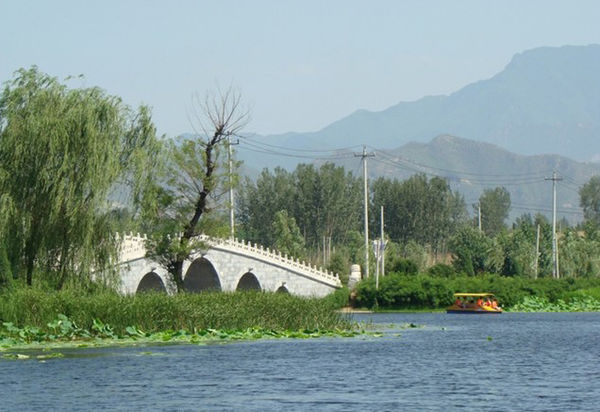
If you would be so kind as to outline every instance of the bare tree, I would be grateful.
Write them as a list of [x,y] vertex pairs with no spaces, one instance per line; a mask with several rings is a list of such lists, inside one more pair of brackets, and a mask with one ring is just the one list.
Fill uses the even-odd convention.
[[158,232],[148,243],[148,255],[152,257],[167,269],[176,285],[179,292],[184,289],[183,275],[182,271],[184,262],[196,248],[203,247],[195,238],[200,233],[205,216],[210,210],[210,203],[219,199],[217,191],[228,184],[227,173],[223,154],[231,137],[236,136],[247,123],[250,114],[241,105],[241,95],[230,87],[227,91],[209,95],[203,100],[196,94],[193,98],[193,110],[191,118],[195,134],[194,138],[184,138],[177,142],[171,142],[166,164],[166,177],[156,211]]

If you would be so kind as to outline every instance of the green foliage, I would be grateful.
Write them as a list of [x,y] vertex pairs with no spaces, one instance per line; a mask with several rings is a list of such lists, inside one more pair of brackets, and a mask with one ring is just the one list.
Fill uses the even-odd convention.
[[399,259],[394,261],[389,267],[389,272],[394,273],[398,273],[410,275],[416,275],[419,269],[416,263],[409,259]]
[[505,228],[505,221],[508,217],[511,205],[510,194],[504,187],[497,187],[493,189],[485,189],[479,199],[479,206],[481,210],[481,223],[482,229],[486,235],[491,236],[498,234],[501,230]]
[[510,310],[517,312],[579,312],[600,311],[600,300],[590,297],[574,298],[569,301],[559,299],[554,303],[543,297],[530,296],[523,298],[523,301],[513,306]]
[[125,296],[114,293],[83,294],[79,291],[46,292],[34,289],[16,288],[0,294],[0,323],[8,322],[19,328],[29,325],[56,336],[82,336],[82,329],[96,336],[124,336],[129,326],[134,326],[139,330],[152,333],[168,330],[187,330],[208,329],[241,330],[258,327],[268,329],[285,330],[345,328],[349,326],[346,320],[333,310],[344,305],[348,298],[346,289],[322,299],[305,299],[281,293],[252,292],[180,294],[173,296],[155,293],[148,293],[132,296]]
[[84,284],[89,282],[92,268],[98,272],[107,267],[115,251],[112,235],[114,231],[106,213],[109,208],[107,196],[119,184],[129,188],[134,206],[142,203],[153,175],[152,160],[158,149],[149,109],[143,106],[136,112],[124,105],[118,97],[108,95],[99,88],[80,88],[70,89],[34,67],[17,71],[14,79],[7,83],[0,96],[0,214],[3,221],[0,229],[14,273],[17,277],[26,276],[27,283],[31,285],[34,272],[50,274],[58,287],[68,283]]
[[348,284],[350,268],[351,264],[347,254],[342,251],[336,251],[332,256],[328,265],[327,269],[333,273],[338,275],[343,285],[347,285]]
[[434,265],[427,269],[427,274],[433,277],[443,277],[447,278],[452,277],[456,275],[454,268],[450,265],[440,263]]
[[[209,228],[223,235],[218,219],[207,218],[207,214],[222,203],[222,196],[230,186],[236,184],[237,178],[234,170],[229,171],[225,166],[227,159],[224,155],[229,146],[229,140],[243,128],[247,120],[248,113],[241,111],[241,97],[231,89],[223,93],[219,92],[217,96],[208,96],[204,102],[199,102],[196,95],[194,117],[199,124],[194,125],[203,133],[190,138],[182,137],[176,142],[170,141],[165,155],[163,181],[155,182],[157,197],[154,207],[147,212],[146,216],[151,225],[151,238],[147,243],[147,255],[156,260],[167,269],[179,292],[184,291],[183,272],[183,263],[195,247],[193,239],[202,233],[211,235]],[[232,161],[232,169],[239,165]]]
[[376,303],[381,308],[410,309],[427,309],[444,308],[451,305],[453,301],[453,293],[460,292],[487,292],[494,293],[503,307],[508,308],[523,302],[525,298],[533,296],[546,299],[553,304],[561,301],[570,302],[575,300],[596,299],[600,296],[600,279],[562,279],[558,280],[547,278],[542,279],[512,278],[496,275],[441,277],[426,275],[413,276],[400,274],[393,274],[380,279],[380,288],[376,291],[374,280],[370,278],[362,281],[356,286],[356,305],[362,307],[373,307]]
[[399,274],[391,274],[380,279],[379,289],[375,291],[375,282],[371,279],[363,280],[357,286],[356,305],[366,307],[373,307],[377,301],[378,307],[385,308],[402,308],[406,309],[429,308],[433,308],[449,306],[452,302],[454,292],[450,288],[448,282],[443,279],[420,275],[414,276]]
[[401,248],[402,252],[401,253],[402,257],[411,261],[416,265],[418,271],[424,270],[427,266],[428,259],[430,258],[430,254],[426,248],[415,241],[411,240],[404,244]]
[[588,239],[574,229],[568,229],[559,240],[560,257],[559,262],[561,276],[578,277],[594,277],[600,275],[600,241],[592,239]]
[[322,244],[323,237],[331,237],[333,245],[353,243],[351,237],[361,228],[361,181],[345,171],[343,167],[337,167],[329,162],[317,168],[313,165],[300,164],[292,174],[281,168],[275,168],[273,172],[264,169],[256,182],[246,181],[238,198],[238,217],[241,223],[240,233],[245,239],[260,243],[270,247],[275,247],[275,234],[271,231],[273,218],[276,213],[283,210],[287,211],[289,217],[294,219],[308,248],[315,249]]
[[11,265],[7,254],[6,249],[3,243],[0,243],[0,290],[10,287],[12,283],[13,278]]
[[476,273],[482,273],[486,268],[486,261],[489,255],[489,251],[493,249],[493,244],[492,240],[476,229],[469,226],[462,226],[449,241],[449,250],[453,255],[453,265],[456,271],[472,276]]
[[350,292],[348,288],[344,287],[337,290],[323,298],[330,306],[333,309],[339,309],[348,305],[350,297]]
[[422,246],[427,245],[431,246],[434,251],[438,251],[458,225],[466,219],[466,212],[464,200],[459,194],[451,191],[447,181],[441,178],[436,177],[429,179],[424,175],[415,175],[404,181],[392,180],[380,177],[371,184],[373,195],[371,215],[373,220],[371,223],[372,229],[378,228],[377,219],[379,208],[383,205],[386,212],[386,232],[392,240],[402,243],[413,241]]
[[579,191],[580,199],[580,205],[584,211],[584,217],[586,221],[593,222],[596,226],[600,226],[600,176],[592,176],[590,180],[581,187]]
[[304,239],[302,236],[294,218],[289,216],[286,210],[282,210],[275,213],[271,228],[274,238],[274,248],[284,254],[298,258],[304,258],[305,253],[304,246]]

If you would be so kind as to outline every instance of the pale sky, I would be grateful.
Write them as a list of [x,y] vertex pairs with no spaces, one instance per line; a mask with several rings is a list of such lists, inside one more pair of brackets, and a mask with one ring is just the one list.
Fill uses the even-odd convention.
[[69,75],[85,74],[85,80],[74,85],[97,86],[122,97],[127,104],[136,106],[142,103],[150,105],[159,132],[172,136],[191,131],[188,114],[193,91],[202,94],[218,85],[225,88],[231,84],[240,90],[253,114],[246,131],[264,134],[292,131],[303,132],[317,130],[359,109],[382,110],[401,101],[415,100],[427,95],[450,93],[469,83],[488,78],[502,70],[515,53],[541,46],[582,45],[600,42],[600,1],[501,0],[329,1],[324,0],[222,1],[195,1],[105,0],[101,1],[31,0],[0,0],[0,82],[11,79],[15,70],[35,64],[44,72],[63,79]]

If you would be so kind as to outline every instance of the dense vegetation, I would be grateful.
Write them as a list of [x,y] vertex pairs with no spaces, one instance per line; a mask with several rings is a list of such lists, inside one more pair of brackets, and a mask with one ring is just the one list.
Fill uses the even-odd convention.
[[347,300],[347,291],[342,290],[324,299],[308,299],[291,296],[287,294],[249,292],[182,294],[171,296],[160,294],[142,294],[134,296],[126,296],[111,292],[106,292],[83,295],[79,292],[66,290],[54,292],[41,291],[37,289],[21,288],[0,294],[0,323],[7,322],[19,328],[34,327],[45,333],[51,333],[54,327],[50,326],[62,314],[82,330],[92,331],[99,323],[109,325],[114,335],[125,335],[128,327],[133,326],[142,331],[152,333],[168,330],[182,330],[192,331],[200,329],[243,330],[256,327],[280,330],[329,330],[349,327],[348,321],[334,310]]
[[[464,201],[460,195],[451,191],[447,181],[436,177],[429,179],[423,175],[416,175],[404,181],[380,178],[371,183],[370,208],[370,234],[379,234],[379,207],[384,206],[387,247],[386,266],[391,269],[399,261],[410,258],[420,272],[437,263],[451,263],[457,272],[470,276],[483,273],[493,273],[506,276],[531,278],[552,276],[552,225],[543,214],[523,214],[509,227],[506,222],[510,206],[510,196],[504,188],[483,190],[478,206],[482,214],[480,231],[478,217],[470,218]],[[255,183],[248,180],[242,188],[238,206],[241,237],[308,258],[346,276],[351,263],[363,263],[364,247],[361,231],[362,219],[360,179],[330,164],[319,167],[300,165],[293,173],[277,168],[273,173],[265,169]],[[600,238],[598,229],[600,196],[595,178],[581,188],[582,204],[587,219],[577,227],[570,227],[564,220],[559,226],[558,239],[560,274],[565,277],[597,277],[600,273]],[[536,249],[538,226],[540,232],[538,255]]]
[[0,96],[0,256],[3,272],[0,276],[0,284],[12,277],[25,279],[29,286],[36,280],[52,283],[57,289],[68,283],[83,286],[90,282],[90,272],[110,274],[110,262],[115,253],[114,232],[119,229],[113,225],[109,195],[119,187],[128,186],[130,208],[137,210],[149,199],[154,197],[148,190],[153,179],[153,168],[148,168],[160,149],[148,108],[144,106],[135,111],[123,104],[119,97],[109,95],[98,88],[69,88],[34,68],[18,70],[14,79],[6,84]]
[[519,310],[524,307],[519,305],[531,298],[540,299],[550,304],[559,304],[560,301],[568,303],[575,301],[593,301],[600,303],[600,278],[536,279],[514,278],[488,274],[474,277],[460,276],[442,277],[429,274],[412,275],[395,273],[380,279],[379,289],[375,289],[375,281],[371,279],[361,282],[356,289],[355,305],[361,307],[375,307],[395,309],[427,309],[444,308],[450,306],[454,302],[453,292],[489,292],[495,294],[504,308]]
[[[210,295],[173,297],[123,297],[103,291],[116,289],[110,266],[118,249],[113,232],[135,228],[151,235],[147,246],[152,257],[169,271],[179,291],[183,293],[183,263],[198,245],[194,239],[199,233],[227,236],[226,212],[229,205],[221,198],[230,186],[240,183],[225,158],[230,140],[242,129],[248,114],[240,109],[240,96],[229,91],[200,104],[198,135],[171,140],[157,140],[148,107],[133,110],[98,88],[70,88],[35,68],[18,71],[0,94],[0,288],[3,298],[1,320],[23,326],[30,321],[42,327],[60,313],[89,329],[94,317],[118,330],[134,325],[141,328],[245,327],[319,327],[309,322],[330,322],[325,310],[312,318],[309,307],[326,308],[327,304],[268,295]],[[600,273],[600,178],[594,176],[579,192],[586,219],[578,226],[559,225],[558,246],[561,280],[552,279],[551,226],[545,216],[524,214],[508,227],[506,220],[511,206],[509,191],[502,187],[484,189],[472,217],[462,196],[451,189],[447,179],[417,174],[403,181],[382,177],[370,183],[369,203],[371,239],[379,230],[379,207],[386,208],[386,270],[394,275],[383,277],[378,291],[369,278],[357,286],[356,304],[366,306],[433,308],[447,305],[454,291],[495,291],[507,307],[534,295],[549,302],[570,301],[566,294],[595,287]],[[362,179],[339,166],[327,163],[318,166],[301,164],[293,171],[265,169],[255,182],[247,179],[239,185],[237,209],[238,236],[327,267],[340,274],[345,283],[351,263],[363,263],[362,204]],[[45,290],[62,290],[65,295],[23,290],[36,284]],[[281,318],[271,317],[275,303],[287,308]],[[205,302],[224,311],[221,318],[204,307]],[[239,325],[227,309],[240,312]],[[255,305],[257,313],[238,305]],[[46,318],[35,308],[48,308]],[[372,250],[370,264],[375,268]],[[539,233],[539,252],[535,252]]]

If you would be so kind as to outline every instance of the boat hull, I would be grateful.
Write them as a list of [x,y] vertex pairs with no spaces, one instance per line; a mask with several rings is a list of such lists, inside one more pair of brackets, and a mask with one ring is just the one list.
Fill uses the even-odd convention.
[[500,314],[503,312],[500,310],[495,310],[491,311],[489,310],[461,309],[447,309],[447,313],[460,314]]
[[446,311],[446,313],[462,313],[478,315],[482,315],[497,314],[502,313],[502,309],[486,308],[463,308],[456,306],[450,306]]

